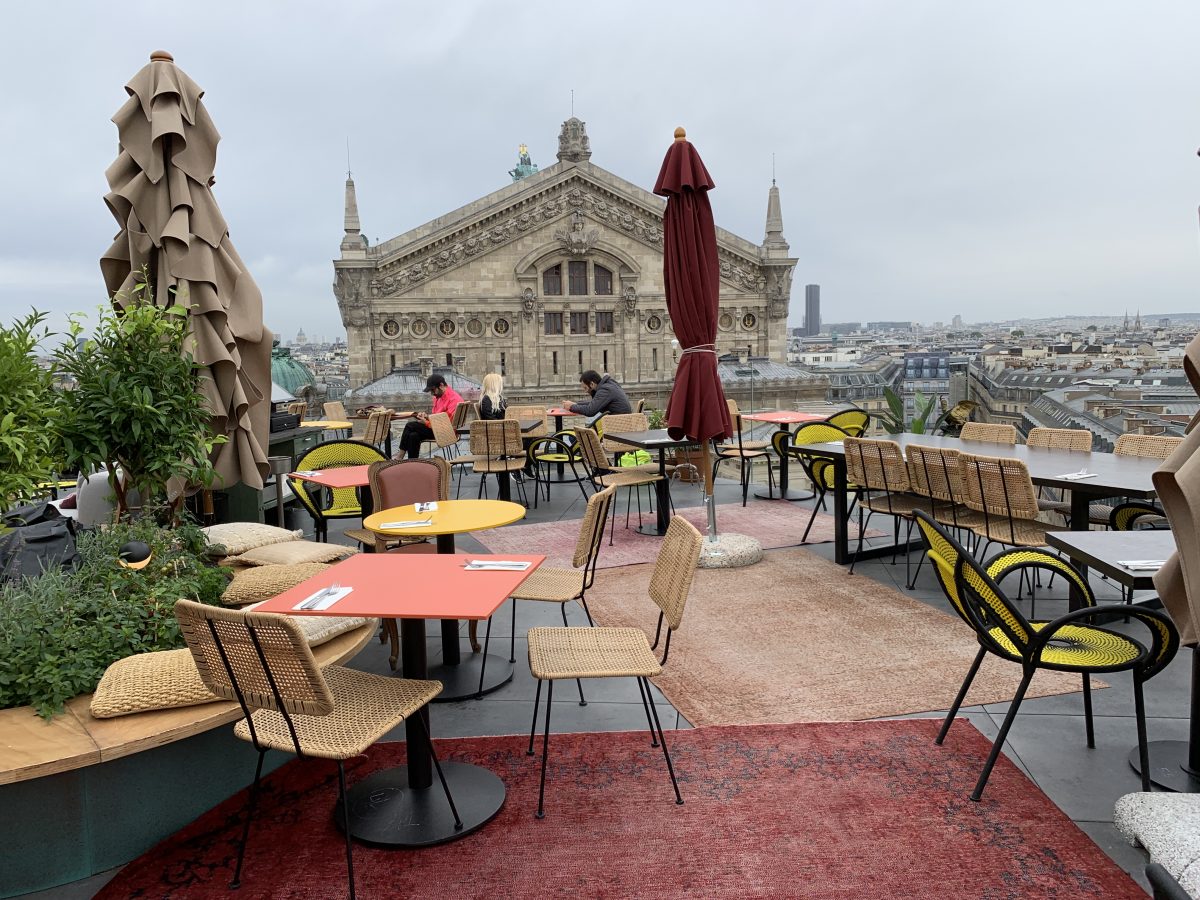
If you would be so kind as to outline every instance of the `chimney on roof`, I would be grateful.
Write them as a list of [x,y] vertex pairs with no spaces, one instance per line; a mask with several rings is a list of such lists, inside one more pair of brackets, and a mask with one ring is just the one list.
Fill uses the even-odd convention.
[[423,356],[418,358],[420,369],[420,377],[423,379],[428,379],[433,373],[433,367],[434,359],[430,356]]

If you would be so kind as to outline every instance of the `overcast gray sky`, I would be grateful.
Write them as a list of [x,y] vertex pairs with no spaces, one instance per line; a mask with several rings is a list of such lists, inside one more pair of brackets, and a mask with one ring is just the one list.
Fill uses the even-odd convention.
[[718,224],[756,243],[762,240],[774,152],[787,238],[797,259],[791,321],[799,325],[805,283],[821,283],[824,320],[986,320],[1022,316],[1199,310],[1200,3],[1190,0],[1119,2],[1033,0],[780,3],[456,3],[280,2],[11,4],[5,7],[6,52],[0,57],[4,165],[0,169],[0,299],[7,320],[33,305],[53,313],[92,309],[105,298],[97,260],[117,229],[104,204],[104,171],[116,153],[116,130],[109,120],[125,99],[123,84],[161,47],[206,91],[205,102],[222,135],[214,188],[236,245],[264,293],[267,323],[283,335],[340,333],[330,266],[340,240],[348,136],[365,235],[385,240],[506,184],[521,141],[541,167],[553,163],[559,125],[570,113],[570,90],[591,139],[594,163],[650,189],[676,124],[684,124],[718,184],[712,198]]

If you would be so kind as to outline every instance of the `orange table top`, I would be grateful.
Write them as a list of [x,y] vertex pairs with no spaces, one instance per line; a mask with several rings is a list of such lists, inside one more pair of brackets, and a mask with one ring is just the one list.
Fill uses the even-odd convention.
[[[504,555],[502,559],[532,562],[527,571],[468,571],[464,567],[468,560],[489,558],[487,553],[477,555],[372,553],[355,555],[334,565],[257,607],[256,611],[301,615],[346,616],[434,619],[487,619],[546,558],[540,555]],[[354,589],[326,610],[297,610],[292,608],[317,592],[334,584]]]
[[[383,535],[424,537],[463,533],[500,527],[524,518],[526,510],[521,504],[507,501],[480,499],[438,501],[438,509],[432,512],[418,513],[413,505],[390,508],[374,513],[363,520],[364,527]],[[430,525],[392,529],[382,528],[383,523],[431,519]]]
[[291,477],[332,488],[341,488],[365,486],[369,484],[369,479],[368,475],[369,465],[334,467],[315,471],[310,474],[288,473]]
[[791,424],[804,422],[821,421],[828,417],[819,414],[782,410],[746,413],[741,414],[742,419],[780,424]]
[[547,414],[551,416],[579,416],[580,414],[563,408],[556,407],[547,409]]
[[306,428],[321,428],[327,430],[336,430],[352,428],[352,422],[343,420],[310,420],[299,423],[299,427]]
[[[392,411],[392,419],[412,418],[416,412],[410,411]],[[349,417],[358,420],[365,420],[369,418],[369,414],[359,412]]]

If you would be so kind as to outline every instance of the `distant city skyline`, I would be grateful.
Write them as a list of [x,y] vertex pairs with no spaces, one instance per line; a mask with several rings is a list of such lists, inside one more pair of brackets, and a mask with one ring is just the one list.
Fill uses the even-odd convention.
[[[684,124],[717,182],[712,199],[718,225],[756,244],[761,241],[771,178],[780,187],[785,238],[798,258],[788,323],[802,324],[805,283],[822,285],[822,317],[830,321],[908,318],[926,322],[1044,315],[1122,315],[1125,309],[1193,309],[1200,279],[1196,208],[1200,195],[1193,89],[1200,80],[1200,4],[1174,0],[1038,3],[1028,0],[992,7],[941,0],[837,5],[691,5],[685,18],[672,7],[615,2],[602,15],[623,23],[610,41],[586,42],[567,37],[593,25],[595,10],[531,1],[520,8],[477,2],[425,8],[366,2],[345,8],[259,4],[214,7],[199,18],[189,9],[133,1],[116,17],[105,7],[69,0],[52,8],[26,4],[6,10],[11,34],[40,34],[52,25],[60,65],[48,65],[40,41],[19,41],[0,61],[0,116],[13,134],[0,175],[7,215],[0,224],[0,301],[12,317],[34,306],[52,313],[54,324],[105,301],[98,263],[117,226],[102,202],[105,170],[116,156],[116,131],[109,119],[125,99],[124,85],[160,46],[205,90],[205,104],[222,135],[214,190],[239,251],[262,290],[270,327],[333,334],[341,327],[331,287],[341,228],[348,137],[365,235],[374,243],[403,233],[507,184],[523,143],[536,166],[552,164],[558,125],[572,110],[588,124],[596,164],[649,189],[676,125]],[[528,62],[514,48],[538,47]],[[37,72],[37,96],[24,87]]]

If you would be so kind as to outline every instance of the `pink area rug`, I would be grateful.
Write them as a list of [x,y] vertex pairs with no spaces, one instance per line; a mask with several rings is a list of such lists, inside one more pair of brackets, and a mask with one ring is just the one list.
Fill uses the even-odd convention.
[[[791,503],[763,501],[744,508],[738,505],[720,505],[717,510],[718,532],[748,535],[759,540],[765,550],[799,545],[811,512],[810,508]],[[553,522],[509,526],[473,535],[492,553],[545,553],[548,565],[570,567],[578,535],[579,519],[570,519]],[[636,508],[630,519],[630,528],[626,530],[623,501],[617,514],[617,524],[612,546],[608,541],[611,523],[607,527],[603,546],[598,561],[598,568],[612,568],[651,562],[658,558],[661,539],[636,533]],[[834,540],[834,516],[818,512],[806,543],[823,543]],[[703,507],[681,509],[679,513],[703,532],[708,528]],[[857,540],[856,519],[849,528],[851,540]],[[881,537],[885,533],[868,528],[867,537]],[[652,523],[655,517],[643,512],[643,522]]]

